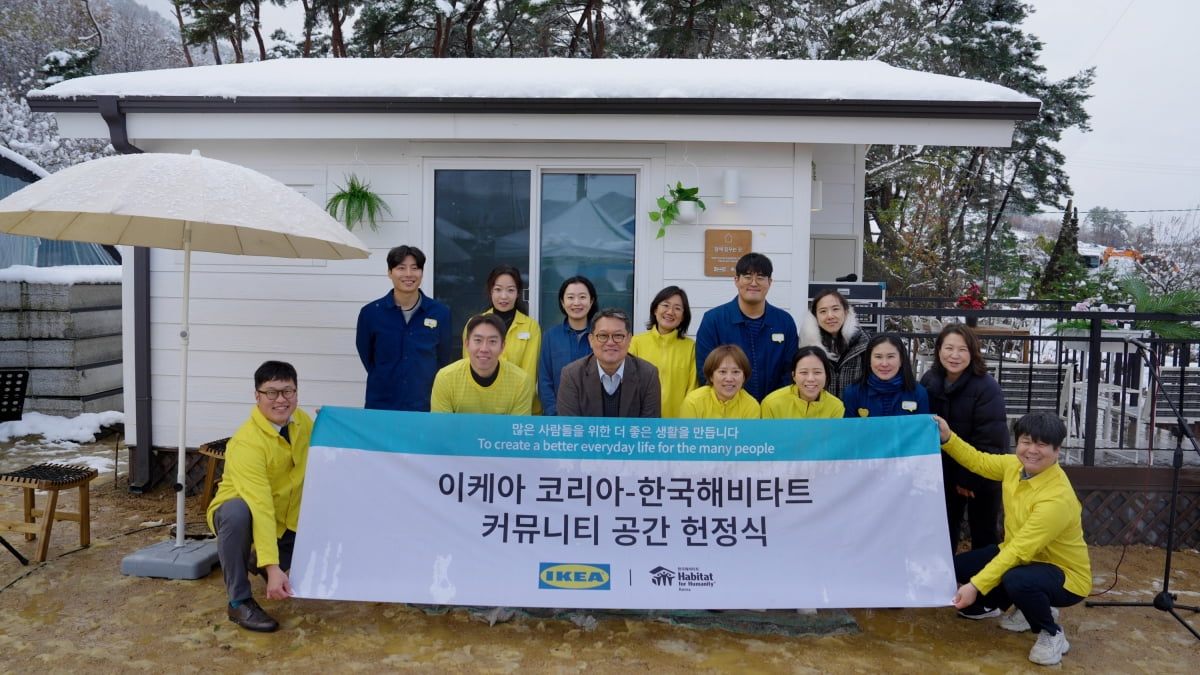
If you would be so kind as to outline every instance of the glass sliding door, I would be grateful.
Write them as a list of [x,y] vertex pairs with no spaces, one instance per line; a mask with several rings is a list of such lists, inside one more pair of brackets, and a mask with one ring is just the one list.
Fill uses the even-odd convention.
[[636,178],[635,174],[544,172],[541,177],[540,214],[540,304],[541,324],[544,328],[563,320],[556,296],[562,281],[574,275],[584,275],[596,285],[599,307],[618,307],[626,310],[633,319],[635,332],[640,332],[640,313],[634,313],[634,243],[636,200]]
[[521,270],[528,288],[529,279],[531,170],[435,170],[434,175],[434,263],[433,276],[435,297],[451,307],[455,339],[459,341],[468,317],[488,309],[490,302],[484,288],[490,270],[498,264],[511,264]]

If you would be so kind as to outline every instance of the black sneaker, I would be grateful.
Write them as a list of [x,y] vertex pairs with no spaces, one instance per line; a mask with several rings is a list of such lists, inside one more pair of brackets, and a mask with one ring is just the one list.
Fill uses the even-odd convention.
[[1002,612],[999,608],[990,608],[980,605],[973,605],[958,611],[959,616],[967,619],[980,620],[1001,616]]
[[236,624],[245,629],[258,632],[275,632],[279,627],[279,623],[263,610],[254,599],[251,598],[241,602],[237,608],[227,606],[229,619]]

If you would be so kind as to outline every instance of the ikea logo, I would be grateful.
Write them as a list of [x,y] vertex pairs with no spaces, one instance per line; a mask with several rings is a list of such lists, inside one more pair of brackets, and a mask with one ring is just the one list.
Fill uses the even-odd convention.
[[553,563],[543,563],[539,567],[539,589],[588,590],[610,590],[611,575],[609,564]]

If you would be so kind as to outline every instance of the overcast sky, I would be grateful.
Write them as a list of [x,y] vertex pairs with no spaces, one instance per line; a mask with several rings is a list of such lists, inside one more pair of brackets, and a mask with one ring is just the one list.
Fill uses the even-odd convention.
[[[1044,42],[1042,60],[1051,79],[1059,80],[1094,65],[1098,73],[1087,108],[1092,116],[1090,133],[1067,133],[1059,147],[1065,154],[1076,206],[1084,213],[1095,205],[1125,211],[1134,223],[1198,214],[1187,212],[1200,207],[1200,134],[1195,133],[1200,64],[1200,39],[1194,33],[1200,22],[1200,0],[1028,0],[1036,10],[1024,27]],[[263,13],[267,33],[281,26],[294,33],[299,29],[299,18],[293,21],[278,8],[264,2]],[[138,0],[172,17],[169,0]]]

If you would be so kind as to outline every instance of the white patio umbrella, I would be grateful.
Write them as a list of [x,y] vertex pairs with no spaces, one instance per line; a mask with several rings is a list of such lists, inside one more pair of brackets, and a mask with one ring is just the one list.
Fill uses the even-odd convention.
[[[286,185],[253,170],[219,160],[202,157],[194,150],[191,155],[146,153],[109,157],[86,162],[54,173],[0,200],[0,232],[59,240],[184,250],[181,330],[178,456],[178,483],[185,485],[187,374],[189,333],[190,251],[291,258],[348,259],[369,257],[369,252],[359,240],[320,207]],[[184,546],[184,490],[177,491],[176,547]]]

